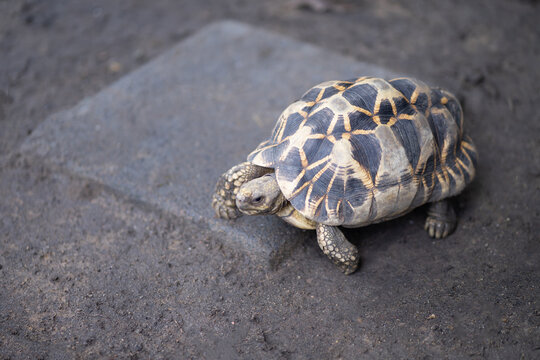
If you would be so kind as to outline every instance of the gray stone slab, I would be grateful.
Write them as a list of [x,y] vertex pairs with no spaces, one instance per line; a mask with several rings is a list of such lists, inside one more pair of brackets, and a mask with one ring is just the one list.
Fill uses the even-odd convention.
[[157,58],[71,109],[57,113],[43,122],[21,146],[21,152],[31,158],[36,158],[80,176],[92,179],[139,202],[143,202],[211,229],[215,235],[229,245],[239,246],[256,260],[266,264],[276,262],[310,234],[291,227],[273,217],[245,217],[232,222],[215,218],[210,202],[215,183],[219,175],[233,165],[244,160],[247,154],[261,141],[268,137],[280,112],[312,85],[331,79],[346,79],[361,75],[392,77],[396,75],[386,70],[272,33],[234,22],[220,22],[205,28]]

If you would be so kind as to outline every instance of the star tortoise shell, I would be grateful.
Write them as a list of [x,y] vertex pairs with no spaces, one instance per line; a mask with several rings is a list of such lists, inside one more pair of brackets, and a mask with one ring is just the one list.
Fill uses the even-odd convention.
[[474,145],[463,131],[463,111],[457,99],[450,93],[442,89],[430,87],[417,79],[399,78],[388,81],[378,78],[363,77],[347,81],[330,81],[319,84],[307,91],[300,99],[286,108],[279,118],[270,138],[259,145],[247,158],[253,164],[274,169],[279,187],[292,206],[308,219],[327,225],[357,227],[397,217],[423,204],[440,200],[457,194],[474,178],[477,154]]

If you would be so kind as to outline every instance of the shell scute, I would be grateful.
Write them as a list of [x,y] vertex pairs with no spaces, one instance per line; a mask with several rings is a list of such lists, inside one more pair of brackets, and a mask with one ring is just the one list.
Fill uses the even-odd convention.
[[356,135],[353,135],[350,140],[353,149],[352,153],[355,160],[363,167],[369,171],[370,178],[370,182],[373,183],[373,179],[375,179],[380,166],[381,154],[381,149],[378,140],[374,134],[360,134]]
[[315,102],[321,91],[321,89],[317,87],[313,87],[304,94],[302,96],[300,99],[302,101],[307,102],[305,103]]
[[285,121],[283,132],[281,136],[284,138],[288,137],[292,135],[297,131],[304,120],[305,118],[300,113],[296,112],[288,116],[286,123]]
[[377,89],[368,83],[360,83],[360,84],[351,86],[341,94],[344,98],[353,106],[361,108],[366,110],[371,113],[373,113],[378,92]]
[[323,100],[333,95],[334,95],[340,91],[339,88],[337,88],[333,86],[328,86],[330,87],[325,88],[321,97],[321,100]]
[[348,114],[348,118],[352,129],[359,130],[370,131],[375,129],[379,125],[373,121],[373,117],[369,115],[356,110]]
[[397,121],[392,127],[395,137],[399,140],[405,151],[407,158],[413,169],[415,169],[417,165],[421,151],[420,147],[420,143],[416,129],[415,124],[411,121],[405,121]]

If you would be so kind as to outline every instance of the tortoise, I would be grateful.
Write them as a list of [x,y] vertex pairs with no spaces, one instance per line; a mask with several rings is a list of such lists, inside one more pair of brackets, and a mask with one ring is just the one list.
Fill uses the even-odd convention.
[[423,204],[430,203],[424,228],[432,238],[444,238],[452,232],[456,225],[456,215],[448,199],[459,193],[474,179],[477,155],[474,144],[464,132],[462,107],[454,95],[441,88],[430,87],[423,82],[412,78],[399,78],[388,80],[372,77],[362,77],[346,81],[327,81],[313,87],[298,100],[287,107],[279,117],[269,140],[264,141],[247,157],[247,161],[233,167],[222,175],[217,182],[212,204],[218,217],[230,220],[241,215],[275,214],[290,224],[302,229],[315,229],[320,248],[346,275],[356,271],[359,261],[358,249],[346,239],[339,227],[360,227],[396,218]]

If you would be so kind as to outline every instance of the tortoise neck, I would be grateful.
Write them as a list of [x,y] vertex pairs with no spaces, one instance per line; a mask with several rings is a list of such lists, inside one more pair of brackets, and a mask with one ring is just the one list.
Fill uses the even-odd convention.
[[290,205],[289,201],[286,199],[282,193],[280,193],[278,199],[276,199],[274,206],[270,214],[277,214]]
[[288,223],[298,228],[312,230],[316,228],[316,223],[313,221],[308,219],[295,209],[289,201],[285,201],[283,206],[278,212],[274,213]]

